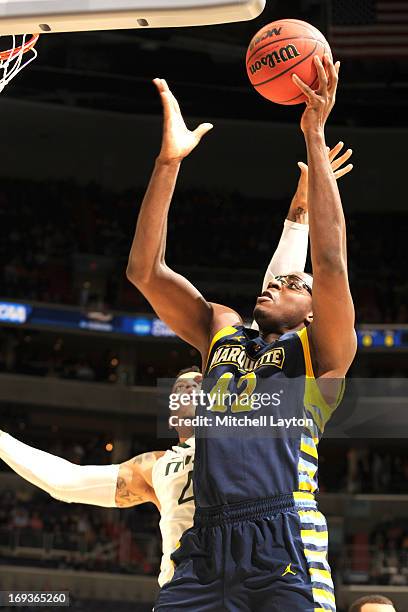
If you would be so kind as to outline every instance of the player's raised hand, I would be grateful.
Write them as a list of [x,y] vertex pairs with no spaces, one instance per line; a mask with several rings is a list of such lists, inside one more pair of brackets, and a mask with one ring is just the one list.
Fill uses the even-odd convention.
[[213,128],[213,125],[209,123],[204,123],[198,126],[195,130],[191,131],[187,128],[180,110],[179,104],[164,79],[157,78],[153,81],[161,97],[163,109],[163,133],[161,150],[158,159],[165,163],[170,163],[173,161],[180,161],[191,153],[192,150],[197,146],[201,139],[207,132]]
[[349,160],[353,153],[352,149],[347,149],[343,154],[338,157],[339,153],[343,150],[344,143],[340,141],[333,148],[328,151],[332,169],[337,180],[348,173],[354,168],[352,163],[345,164]]
[[[328,153],[334,175],[337,180],[348,173],[353,169],[353,164],[350,163],[346,164],[352,155],[352,149],[347,149],[343,154],[338,157],[344,146],[344,143],[340,141],[331,149],[328,148]],[[306,163],[302,162],[298,162],[298,165],[301,171],[301,175],[299,179],[298,188],[299,197],[307,201],[308,179],[308,167]]]
[[301,123],[301,128],[304,133],[315,130],[320,131],[324,130],[325,124],[335,102],[338,80],[338,75],[340,66],[340,62],[333,63],[332,59],[327,55],[325,55],[322,62],[317,55],[314,59],[319,79],[319,88],[315,91],[305,83],[295,74],[292,77],[294,82],[306,96],[306,108],[302,116]]
[[[292,200],[291,209],[288,218],[293,221],[308,224],[308,165],[300,160],[298,165],[301,171],[296,192]],[[346,164],[352,155],[352,150],[348,149],[341,155],[339,156],[345,144],[340,141],[331,149],[327,148],[329,158],[334,175],[337,180],[350,172],[353,168],[353,164],[350,163]]]

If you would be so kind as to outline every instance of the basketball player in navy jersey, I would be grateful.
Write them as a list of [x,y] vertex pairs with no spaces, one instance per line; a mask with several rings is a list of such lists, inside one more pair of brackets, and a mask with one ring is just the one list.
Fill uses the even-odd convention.
[[[354,309],[348,283],[345,222],[339,193],[326,146],[324,127],[335,101],[339,67],[326,56],[322,62],[315,58],[320,83],[316,93],[294,75],[294,80],[308,100],[300,123],[308,151],[308,195],[311,255],[314,277],[294,269],[273,278],[256,303],[254,314],[260,332],[245,328],[238,313],[224,305],[209,303],[189,281],[169,268],[165,261],[167,216],[182,159],[191,152],[213,125],[203,123],[194,131],[187,130],[177,102],[164,80],[155,80],[163,102],[164,124],[162,147],[139,216],[128,267],[128,278],[139,288],[159,316],[182,338],[202,352],[204,387],[209,403],[198,407],[197,414],[208,419],[196,429],[194,484],[196,507],[194,526],[183,534],[179,549],[171,556],[177,567],[173,578],[161,591],[154,610],[189,611],[320,612],[337,609],[327,557],[327,526],[315,503],[314,494],[317,489],[317,446],[327,421],[341,399],[344,378],[355,355]],[[234,428],[234,419],[245,424]]]
[[[171,556],[184,531],[192,526],[195,507],[192,491],[192,472],[195,450],[194,430],[190,422],[195,414],[195,405],[184,402],[182,408],[170,414],[180,420],[180,428],[176,426],[179,443],[166,451],[156,451],[144,453],[118,465],[75,465],[59,457],[25,444],[0,430],[0,458],[22,477],[48,493],[56,499],[70,503],[83,503],[104,507],[128,508],[147,502],[155,503],[161,514],[160,525],[163,553],[158,581],[161,587],[172,579],[174,571]],[[307,179],[308,167],[300,161],[301,173],[297,189],[292,201],[278,246],[267,268],[262,286],[263,291],[274,275],[285,271],[287,265],[303,270],[306,262],[308,242]],[[184,394],[184,398],[200,392],[202,376],[196,365],[179,372],[172,390],[172,395]],[[328,153],[336,179],[350,172],[353,164],[346,164],[352,153],[350,149],[339,156],[344,145],[340,142]]]

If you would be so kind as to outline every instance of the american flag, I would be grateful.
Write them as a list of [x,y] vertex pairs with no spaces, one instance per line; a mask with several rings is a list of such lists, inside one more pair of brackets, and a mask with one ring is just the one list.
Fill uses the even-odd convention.
[[339,58],[344,57],[399,57],[408,55],[408,0],[331,0],[330,10],[329,39],[334,56]]

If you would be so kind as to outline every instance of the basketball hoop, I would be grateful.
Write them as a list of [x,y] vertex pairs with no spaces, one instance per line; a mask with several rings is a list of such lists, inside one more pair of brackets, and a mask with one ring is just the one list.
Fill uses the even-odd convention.
[[[39,34],[23,34],[21,45],[18,45],[18,35],[11,35],[12,41],[12,47],[4,51],[0,51],[0,93],[4,88],[19,72],[36,58],[38,54],[34,47],[39,38]],[[5,37],[0,36],[0,39]],[[27,52],[30,54],[26,56]]]

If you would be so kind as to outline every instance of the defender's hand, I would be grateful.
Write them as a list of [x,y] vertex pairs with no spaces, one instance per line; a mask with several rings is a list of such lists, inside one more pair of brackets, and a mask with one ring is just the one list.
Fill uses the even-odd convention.
[[330,57],[325,55],[322,62],[317,55],[314,59],[319,79],[319,88],[315,91],[300,79],[296,74],[292,75],[293,81],[305,95],[307,99],[305,109],[301,119],[301,128],[304,133],[311,131],[323,131],[328,117],[334,105],[335,101],[340,63],[339,61],[334,65]]
[[[299,223],[308,224],[308,167],[306,163],[302,162],[297,162],[301,172],[299,179],[296,192],[292,200],[291,207],[289,212],[288,219]],[[344,142],[339,142],[331,150],[327,147],[328,154],[331,165],[336,180],[348,173],[353,169],[353,164],[344,165],[349,159],[353,153],[351,149],[347,149],[339,158],[338,156],[343,148]]]
[[[352,155],[352,149],[348,149],[339,158],[338,156],[342,149],[343,149],[344,143],[340,141],[330,150],[328,147],[328,153],[334,175],[337,180],[349,172],[353,169],[353,164],[344,165]],[[301,175],[298,183],[297,194],[299,199],[307,201],[308,181],[308,167],[306,163],[302,162],[298,162],[298,165],[301,171]]]
[[161,97],[163,108],[163,113],[164,119],[162,145],[158,160],[164,163],[169,163],[173,161],[180,161],[189,154],[197,146],[201,139],[207,132],[213,128],[213,125],[209,123],[204,123],[198,126],[194,131],[190,131],[186,126],[177,101],[175,97],[170,90],[165,80],[157,78],[153,81]]

